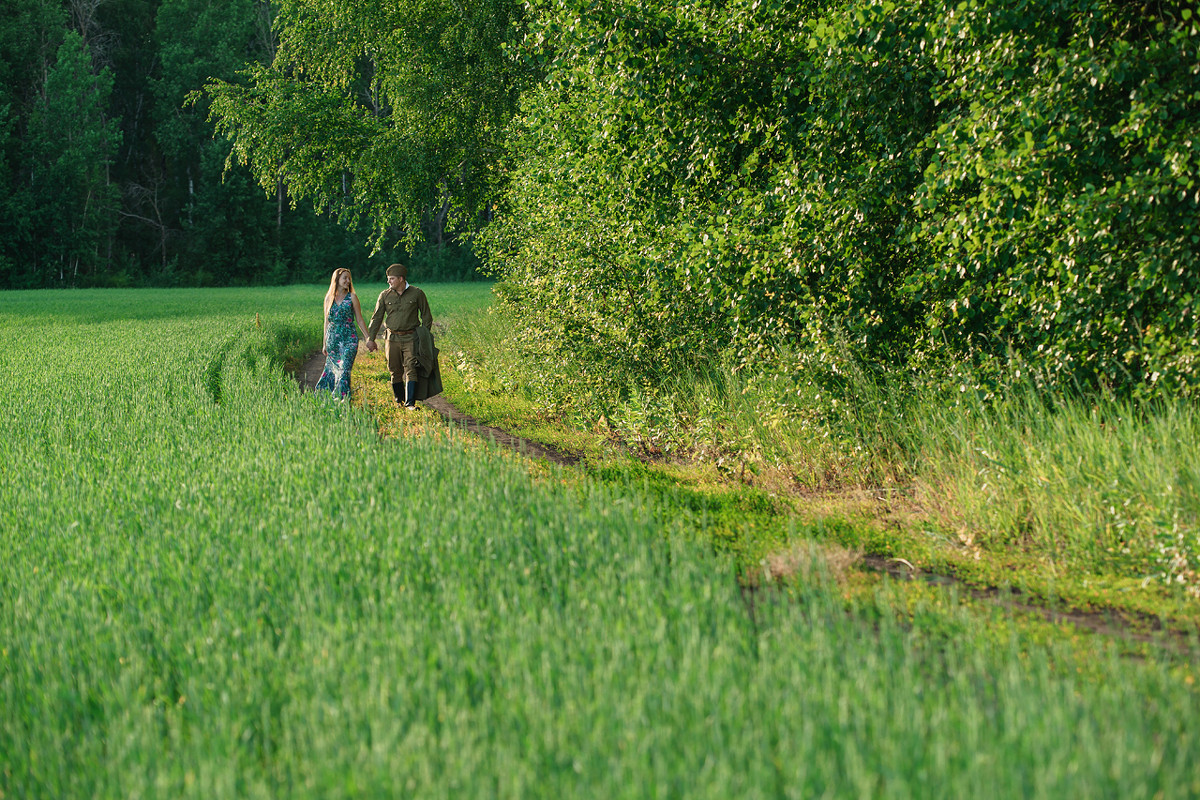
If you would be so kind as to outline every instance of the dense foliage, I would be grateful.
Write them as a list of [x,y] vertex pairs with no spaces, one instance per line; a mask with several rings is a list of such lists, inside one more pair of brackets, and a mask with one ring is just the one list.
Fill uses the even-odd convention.
[[217,283],[311,278],[362,256],[361,242],[431,241],[425,275],[471,272],[448,232],[486,230],[484,248],[545,397],[602,411],[618,399],[658,392],[666,376],[723,365],[837,389],[855,362],[898,375],[908,370],[985,391],[1016,370],[1044,384],[1112,387],[1131,394],[1190,392],[1200,385],[1200,327],[1194,307],[1200,273],[1200,27],[1186,3],[1103,0],[912,2],[837,0],[658,3],[482,0],[467,3],[304,0],[230,0],[217,6],[192,0],[116,0],[73,15],[53,0],[16,0],[0,23],[0,276],[7,287],[151,281]]
[[464,220],[468,228],[487,211],[494,168],[503,144],[503,134],[528,68],[505,54],[521,19],[518,7],[508,0],[381,3],[338,0],[286,0],[277,4],[279,46],[272,61],[247,70],[247,85],[216,80],[207,86],[218,128],[232,138],[238,160],[251,166],[257,179],[266,189],[282,181],[295,194],[355,225],[366,223],[378,242],[404,235],[413,242],[432,211],[442,226]]
[[1040,381],[1170,392],[1200,388],[1200,327],[1194,309],[1200,274],[1200,29],[1191,11],[1166,2],[1145,7],[1102,0],[1021,3],[969,0],[951,7],[933,2],[582,4],[563,1],[542,5],[530,32],[530,56],[546,64],[547,81],[526,96],[514,127],[510,191],[489,235],[489,256],[551,394],[567,401],[609,399],[654,387],[676,368],[705,369],[715,358],[836,386],[850,361],[941,374],[957,386],[966,367],[982,378],[1014,363]]
[[[232,78],[248,64],[269,63],[278,47],[270,18],[274,4],[258,0],[110,0],[103,2],[67,2],[63,0],[7,0],[0,8],[0,288],[143,284],[214,285],[326,280],[333,267],[385,266],[395,255],[387,252],[371,259],[365,244],[370,226],[349,230],[292,195],[281,181],[272,181],[267,194],[239,164],[227,165],[232,143],[214,133],[204,101],[185,107],[186,97],[212,79]],[[413,255],[422,261],[422,278],[469,275],[478,261],[431,217],[424,228],[433,246],[420,242]]]

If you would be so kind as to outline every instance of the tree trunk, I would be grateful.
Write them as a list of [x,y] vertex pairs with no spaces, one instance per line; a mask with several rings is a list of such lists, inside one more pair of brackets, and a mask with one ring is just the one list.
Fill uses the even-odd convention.
[[277,216],[276,243],[277,247],[282,247],[282,226],[284,202],[286,193],[284,184],[281,177],[277,182]]

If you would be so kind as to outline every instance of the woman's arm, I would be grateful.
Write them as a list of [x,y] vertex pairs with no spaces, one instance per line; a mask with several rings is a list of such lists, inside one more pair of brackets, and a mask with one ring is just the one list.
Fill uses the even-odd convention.
[[352,293],[351,295],[353,311],[358,325],[362,333],[362,337],[364,340],[368,338],[367,329],[361,311],[359,300],[356,293]]
[[322,322],[323,336],[322,354],[328,355],[328,343],[327,341],[329,325],[328,323],[330,303],[328,296],[327,296],[323,304],[323,318]]

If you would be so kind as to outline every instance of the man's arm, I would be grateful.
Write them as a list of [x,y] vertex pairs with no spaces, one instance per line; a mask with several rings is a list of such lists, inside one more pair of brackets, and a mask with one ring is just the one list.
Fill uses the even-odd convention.
[[385,316],[385,307],[383,299],[385,293],[381,293],[379,297],[369,325],[367,328],[367,341],[372,344],[376,336]]
[[425,294],[422,290],[419,306],[420,317],[423,321],[422,323],[427,329],[432,330],[432,325],[433,319],[429,304]]

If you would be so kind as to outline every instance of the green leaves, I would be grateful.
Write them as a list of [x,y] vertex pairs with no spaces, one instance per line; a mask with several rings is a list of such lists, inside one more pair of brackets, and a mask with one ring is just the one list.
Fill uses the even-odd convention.
[[809,368],[835,385],[842,351],[888,370],[949,359],[993,370],[1013,357],[1035,359],[1043,380],[1150,393],[1200,386],[1194,342],[1200,333],[1189,310],[1199,270],[1190,231],[1200,228],[1197,35],[1190,17],[1156,27],[1111,0],[1066,0],[1053,4],[861,2],[852,4],[537,2],[521,10],[494,0],[464,5],[289,0],[279,7],[276,63],[246,74],[247,84],[212,83],[213,115],[267,190],[284,180],[291,193],[348,219],[369,218],[378,236],[415,230],[424,211],[449,199],[464,225],[496,211],[482,246],[509,299],[550,393],[601,404],[677,370],[700,369],[720,353],[738,352],[741,366],[796,373]]
[[32,195],[40,210],[58,224],[47,228],[55,233],[43,243],[44,271],[55,273],[61,282],[76,286],[81,275],[86,277],[97,260],[96,252],[117,224],[118,189],[109,182],[107,172],[114,159],[121,136],[115,121],[107,117],[106,110],[112,87],[112,75],[106,68],[93,73],[91,53],[78,33],[68,32],[57,51],[56,60],[46,75],[42,95],[31,116]]
[[[949,20],[932,46],[947,80],[939,95],[944,122],[925,145],[939,153],[920,188],[920,234],[935,245],[922,279],[929,292],[958,313],[933,312],[930,331],[955,349],[994,359],[1036,352],[1043,379],[1106,384],[1141,393],[1161,392],[1161,375],[1173,375],[1173,391],[1200,384],[1187,355],[1196,330],[1178,302],[1191,290],[1167,276],[1195,273],[1196,249],[1179,234],[1200,222],[1196,200],[1162,184],[1164,161],[1171,163],[1174,180],[1185,185],[1196,172],[1179,150],[1198,120],[1195,102],[1180,101],[1194,79],[1197,47],[1175,34],[1137,38],[1122,13],[1104,3],[1076,2],[1063,9],[1043,9],[1031,20],[1028,11],[995,9],[973,20]],[[1160,324],[1170,325],[1174,333],[1148,348],[1146,335]],[[944,280],[957,264],[974,277],[970,284]],[[953,304],[969,292],[978,300],[972,313]],[[979,350],[982,335],[992,343]]]
[[509,287],[513,310],[529,333],[528,353],[537,359],[549,396],[594,408],[677,370],[696,369],[740,334],[741,288],[755,231],[764,231],[779,211],[765,194],[776,165],[788,161],[787,116],[802,103],[803,85],[797,68],[804,11],[760,4],[718,10],[702,3],[673,6],[612,3],[587,11],[563,5],[545,8],[531,21],[530,38],[549,53],[546,89],[527,96],[513,128],[511,182],[505,206],[485,238],[493,266]]
[[292,0],[279,4],[275,28],[279,44],[273,64],[245,72],[246,84],[217,81],[206,86],[219,131],[233,140],[236,159],[251,166],[262,187],[271,191],[281,179],[294,197],[311,199],[319,211],[331,211],[349,223],[366,222],[373,228],[376,240],[417,237],[424,216],[450,198],[460,225],[470,228],[485,209],[499,178],[493,170],[500,151],[500,136],[532,68],[510,56],[510,46],[520,38],[521,13],[517,4],[500,0],[389,4]]

